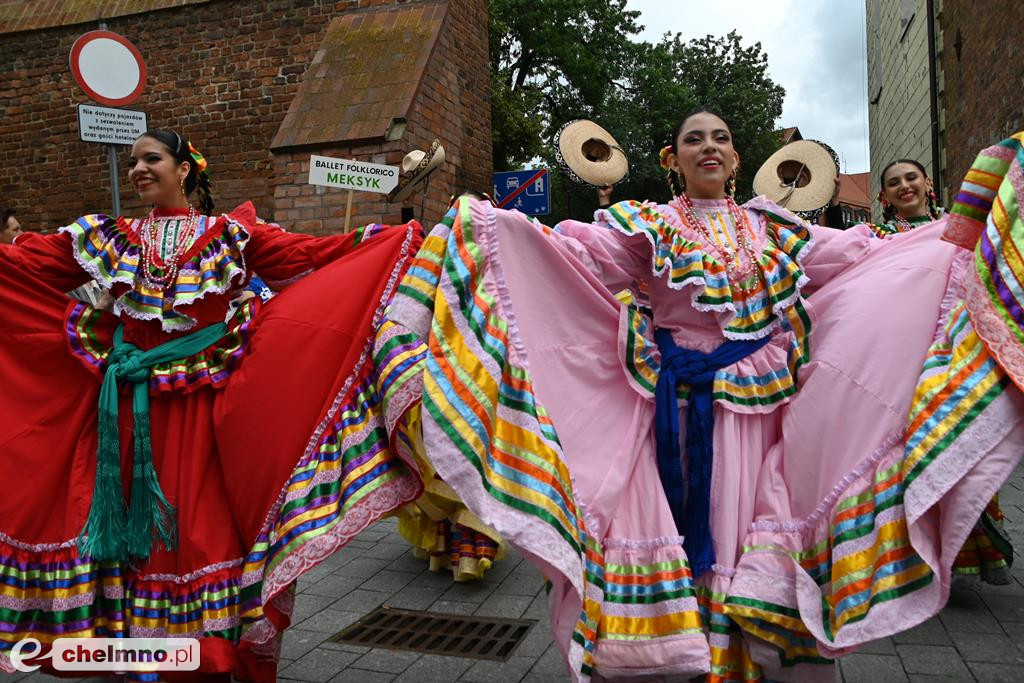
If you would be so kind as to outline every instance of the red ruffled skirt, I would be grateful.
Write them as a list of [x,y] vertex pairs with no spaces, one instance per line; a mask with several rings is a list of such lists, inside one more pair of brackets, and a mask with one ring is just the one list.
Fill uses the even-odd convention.
[[[281,631],[290,624],[293,581],[386,512],[416,498],[422,489],[418,479],[388,448],[370,357],[374,326],[420,242],[417,225],[383,230],[340,259],[301,280],[261,308],[252,300],[236,316],[232,330],[217,353],[191,359],[191,366],[165,368],[150,381],[152,454],[163,492],[176,509],[179,542],[175,551],[155,549],[145,562],[99,563],[78,555],[76,539],[87,520],[95,481],[97,402],[104,362],[118,319],[0,268],[0,535],[0,668],[11,670],[10,650],[17,641],[31,636],[46,645],[59,637],[191,637],[201,639],[201,673],[229,673],[243,680],[274,681]],[[132,428],[130,392],[123,391],[120,405],[122,466],[126,500],[131,477]]]

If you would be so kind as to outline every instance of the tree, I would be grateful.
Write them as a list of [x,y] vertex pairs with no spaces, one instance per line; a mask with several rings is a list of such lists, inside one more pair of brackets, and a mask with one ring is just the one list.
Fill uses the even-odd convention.
[[574,185],[556,170],[552,138],[565,122],[589,117],[613,133],[630,159],[630,178],[616,188],[616,198],[667,200],[668,192],[658,161],[658,150],[666,143],[681,114],[699,105],[718,111],[730,123],[742,161],[737,195],[748,198],[753,175],[762,162],[779,146],[774,123],[780,117],[784,90],[767,76],[767,59],[759,42],[745,47],[736,33],[684,42],[679,35],[668,35],[655,44],[630,40],[638,33],[637,12],[625,10],[625,0],[602,2],[595,0],[491,0],[492,109],[495,169],[510,170],[540,157],[553,172],[553,222],[568,216],[586,217],[597,204],[594,190]]
[[583,116],[592,117],[606,99],[612,83],[623,76],[622,53],[631,47],[629,36],[638,33],[639,27],[635,21],[640,12],[625,10],[626,0],[492,0],[490,11],[490,40],[492,75],[492,107],[494,162],[496,170],[509,170],[540,156],[560,123]]

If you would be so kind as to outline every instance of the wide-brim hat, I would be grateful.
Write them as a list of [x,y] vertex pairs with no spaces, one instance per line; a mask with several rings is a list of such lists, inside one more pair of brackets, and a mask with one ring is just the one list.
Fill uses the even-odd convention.
[[576,182],[594,187],[615,184],[624,178],[628,172],[628,161],[624,152],[612,135],[593,121],[581,119],[569,122],[559,131],[555,138],[556,159],[568,176]]
[[769,157],[760,168],[754,178],[753,187],[755,194],[763,195],[780,206],[796,212],[820,209],[829,203],[835,191],[835,181],[838,173],[835,162],[827,149],[815,141],[802,140],[785,145]]
[[385,198],[390,202],[398,202],[404,200],[434,172],[442,166],[445,160],[445,149],[436,138],[427,150],[413,150],[406,154],[401,163],[401,177],[398,184]]

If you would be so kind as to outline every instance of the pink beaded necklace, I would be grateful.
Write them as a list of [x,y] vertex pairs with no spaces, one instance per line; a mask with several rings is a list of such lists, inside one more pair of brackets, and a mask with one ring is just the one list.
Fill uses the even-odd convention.
[[[685,193],[676,197],[676,208],[684,225],[688,227],[702,237],[708,249],[712,251],[716,261],[724,266],[730,285],[745,294],[760,288],[761,274],[758,265],[757,255],[750,238],[752,232],[746,212],[741,209],[730,196],[725,198],[727,209],[733,221],[738,245],[736,251],[730,251],[727,246],[719,244],[703,219],[695,212],[693,202]],[[741,253],[747,256],[747,265],[742,264]]]
[[140,222],[139,235],[142,247],[142,265],[139,275],[148,286],[163,290],[174,284],[178,274],[182,257],[193,241],[198,227],[199,217],[190,204],[183,229],[177,236],[173,252],[167,260],[160,257],[158,222],[165,232],[170,218],[157,219],[154,214],[155,209]]

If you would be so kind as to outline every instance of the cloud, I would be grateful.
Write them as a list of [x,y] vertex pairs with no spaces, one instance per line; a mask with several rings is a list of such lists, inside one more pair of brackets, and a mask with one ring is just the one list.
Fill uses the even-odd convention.
[[629,0],[628,9],[641,11],[640,23],[646,27],[638,38],[656,43],[667,32],[680,33],[684,39],[698,38],[710,34],[718,36],[735,29],[746,45],[760,42],[768,58],[769,76],[787,90],[779,126],[798,126],[805,137],[824,141],[839,152],[844,172],[855,173],[869,170],[864,2],[836,2],[829,0],[727,0],[716,2],[685,0]]

